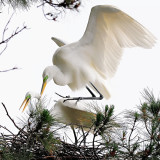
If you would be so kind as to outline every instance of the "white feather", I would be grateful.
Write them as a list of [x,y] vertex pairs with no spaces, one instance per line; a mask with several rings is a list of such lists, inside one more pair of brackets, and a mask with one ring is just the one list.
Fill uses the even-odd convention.
[[87,48],[85,49],[90,52],[81,53],[81,54],[85,54],[92,59],[92,62],[99,73],[103,73],[105,77],[111,77],[114,75],[121,58],[122,54],[122,49],[126,47],[133,47],[137,46],[145,48],[150,48],[154,45],[155,41],[155,37],[144,27],[139,23],[128,15],[122,11],[112,6],[105,5],[100,5],[92,8],[90,15],[90,16],[86,30],[83,36],[80,40],[79,42],[81,47],[85,48]]
[[[77,42],[66,45],[61,46],[55,53],[53,57],[53,62],[54,66],[52,68],[53,72],[59,68],[60,72],[55,75],[55,74],[50,75],[57,84],[62,85],[67,85],[73,90],[78,89],[83,87],[91,81],[103,95],[106,99],[110,97],[108,90],[105,86],[104,81],[105,80],[112,77],[115,73],[117,69],[119,63],[122,56],[122,52],[123,48],[128,47],[137,47],[150,48],[154,45],[155,41],[155,37],[144,27],[139,23],[128,15],[122,11],[112,6],[102,5],[92,8],[89,19],[87,27],[85,32],[81,39]],[[46,71],[43,75],[47,75]]]

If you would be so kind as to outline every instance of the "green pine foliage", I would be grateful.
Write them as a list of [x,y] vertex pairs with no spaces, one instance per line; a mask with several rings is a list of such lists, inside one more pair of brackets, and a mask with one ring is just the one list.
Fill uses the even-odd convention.
[[[64,139],[61,131],[61,136],[55,131],[65,129],[69,130],[68,125],[59,124],[44,104],[39,101],[35,104],[32,105],[27,118],[23,120],[23,124],[20,128],[18,133],[14,135],[5,135],[1,132],[0,141],[0,157],[4,160],[22,160],[47,159],[95,159],[107,159],[122,160],[126,159],[133,160],[156,160],[160,159],[160,100],[155,98],[152,92],[146,88],[143,93],[144,100],[135,111],[129,110],[125,111],[124,114],[116,116],[114,114],[115,106],[111,105],[104,106],[102,111],[96,103],[92,103],[96,115],[92,126],[85,131],[83,130],[83,126],[79,126],[74,129],[76,143],[70,141],[70,135],[67,135],[65,139]],[[2,126],[2,128],[7,130],[8,129]],[[73,130],[73,125],[71,124],[72,128]]]
[[5,6],[3,5],[7,4],[11,6],[15,9],[16,8],[23,8],[27,9],[33,4],[38,2],[38,0],[0,0],[0,2],[1,6]]
[[1,154],[2,159],[7,160],[19,160],[24,159],[22,160],[38,159],[43,157],[43,156],[52,154],[57,150],[60,143],[60,141],[57,136],[55,131],[53,135],[52,125],[56,126],[57,125],[54,118],[49,111],[43,104],[38,102],[39,103],[33,104],[35,105],[34,107],[36,108],[31,108],[28,114],[28,118],[27,119],[23,119],[23,123],[19,130],[19,132],[15,135],[10,136],[10,138],[5,137],[0,139],[0,142],[4,142],[2,143],[4,144],[0,143],[1,150],[2,156]]
[[[47,5],[51,7],[51,8],[58,9],[56,8],[67,9],[76,9],[80,6],[81,2],[80,0],[62,0],[58,1],[54,0],[0,0],[0,6],[5,6],[7,3],[10,7],[11,6],[15,9],[21,9],[19,8],[28,9],[33,5],[36,4],[39,6],[43,6]],[[47,14],[51,14],[53,13],[49,13]]]

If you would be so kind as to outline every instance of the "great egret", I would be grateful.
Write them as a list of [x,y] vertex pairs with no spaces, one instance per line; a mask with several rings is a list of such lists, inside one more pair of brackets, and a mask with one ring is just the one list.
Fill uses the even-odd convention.
[[[79,126],[83,126],[84,128],[91,127],[92,123],[93,125],[93,120],[94,120],[96,116],[95,114],[85,110],[80,109],[80,104],[78,104],[78,107],[76,103],[68,102],[63,103],[63,99],[61,99],[57,101],[54,106],[51,110],[51,114],[60,122],[65,124],[73,126],[75,125]],[[39,100],[41,98],[40,94],[31,91],[26,93],[25,98],[20,108],[24,105],[24,107],[22,111],[24,111],[26,107],[30,101],[31,99],[35,98]]]
[[[71,128],[73,132],[75,140],[75,143],[76,145],[78,141],[75,130],[74,131],[74,126],[83,127],[83,130],[90,131],[91,131],[92,134],[92,126],[96,118],[96,114],[83,110],[82,110],[78,108],[76,103],[66,102],[64,104],[62,99],[60,99],[60,100],[56,102],[54,106],[50,111],[50,112],[54,117],[58,121],[61,123],[65,124],[70,125]],[[33,92],[27,92],[25,96],[25,99],[22,104],[20,108],[24,105],[23,111],[24,111],[29,102],[32,98],[35,98],[40,99],[40,94]]]
[[69,98],[65,99],[68,100],[91,99],[102,99],[103,95],[107,100],[110,96],[109,91],[105,85],[104,80],[110,78],[114,75],[116,71],[122,55],[123,48],[130,47],[137,47],[150,48],[154,45],[155,41],[155,37],[144,27],[139,23],[128,15],[122,11],[112,6],[106,5],[99,5],[92,8],[86,30],[84,34],[80,40],[76,42],[70,44],[66,44],[62,41],[56,38],[52,38],[60,47],[55,52],[53,56],[53,65],[45,68],[43,72],[43,82],[41,92],[41,96],[43,93],[47,83],[52,79],[58,85],[62,86],[67,85],[73,90],[79,89],[87,85],[95,88],[100,93],[100,97],[96,97],[91,90],[87,87],[88,91],[91,93],[92,97],[88,98],[81,97],[73,98]]

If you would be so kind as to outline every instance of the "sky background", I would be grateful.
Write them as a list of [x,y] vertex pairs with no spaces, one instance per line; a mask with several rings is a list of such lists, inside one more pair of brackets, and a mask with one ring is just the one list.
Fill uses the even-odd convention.
[[[40,92],[42,81],[42,72],[46,66],[52,65],[52,57],[55,51],[58,47],[51,39],[52,36],[60,38],[69,43],[79,40],[85,31],[91,7],[100,4],[112,5],[117,7],[127,13],[143,25],[155,35],[157,39],[157,42],[154,48],[148,50],[140,48],[125,49],[124,54],[115,76],[110,81],[108,85],[112,96],[110,100],[103,100],[101,104],[114,104],[116,112],[121,112],[127,109],[134,109],[143,99],[141,94],[144,88],[148,87],[158,96],[160,92],[160,77],[159,73],[160,65],[160,24],[159,20],[160,12],[160,0],[88,0],[83,2],[78,12],[69,11],[61,16],[57,21],[48,21],[44,16],[41,9],[36,6],[31,7],[29,11],[17,10],[9,26],[6,36],[10,34],[17,26],[21,27],[24,23],[29,29],[25,30],[10,41],[6,50],[0,57],[0,70],[4,70],[16,66],[21,69],[3,73],[0,73],[0,102],[3,102],[6,106],[11,116],[17,121],[19,117],[25,114],[18,110],[24,98],[26,92],[31,91]],[[57,92],[64,95],[69,95],[73,96],[78,95],[87,95],[88,93],[84,90],[74,93],[67,87],[56,86],[53,82],[50,82],[46,88],[44,94],[51,102],[60,98],[54,93]],[[0,39],[5,25],[12,14],[12,10],[5,8],[0,15],[1,24],[0,27]],[[6,115],[4,109],[0,103],[0,121],[2,125],[7,126],[14,127]]]

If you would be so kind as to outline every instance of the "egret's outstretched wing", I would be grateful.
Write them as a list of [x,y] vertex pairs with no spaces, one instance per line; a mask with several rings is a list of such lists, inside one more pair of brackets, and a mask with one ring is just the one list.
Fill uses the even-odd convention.
[[100,75],[104,76],[111,77],[113,76],[116,70],[120,60],[122,53],[122,48],[127,47],[133,47],[137,46],[145,48],[150,48],[154,45],[155,41],[155,37],[145,28],[142,25],[122,11],[112,6],[103,5],[103,6],[99,5],[101,6],[96,6],[92,8],[90,16],[86,30],[82,38],[80,39],[79,44],[85,51],[84,47],[88,51],[83,54],[85,54],[89,57],[92,57],[92,61],[90,62]]

